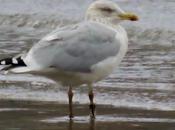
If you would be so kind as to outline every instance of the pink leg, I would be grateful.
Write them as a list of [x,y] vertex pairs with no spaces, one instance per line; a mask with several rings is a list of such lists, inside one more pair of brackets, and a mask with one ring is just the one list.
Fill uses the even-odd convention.
[[73,118],[73,113],[72,106],[72,102],[73,96],[72,87],[69,87],[68,93],[69,103],[69,117],[72,118]]
[[93,103],[94,95],[93,90],[90,90],[89,93],[89,97],[90,103],[89,107],[90,111],[90,116],[93,118],[95,118],[95,106],[96,108],[94,101]]

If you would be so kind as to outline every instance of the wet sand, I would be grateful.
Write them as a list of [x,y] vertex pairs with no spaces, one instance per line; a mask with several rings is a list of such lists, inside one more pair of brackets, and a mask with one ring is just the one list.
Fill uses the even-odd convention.
[[156,130],[154,129],[161,130],[174,130],[175,126],[175,113],[173,112],[153,111],[149,111],[132,109],[120,108],[116,108],[112,106],[101,105],[97,105],[97,115],[95,120],[91,120],[88,115],[89,113],[88,104],[81,105],[79,104],[74,104],[74,110],[75,116],[73,120],[69,120],[67,116],[68,112],[68,108],[66,104],[53,103],[49,102],[36,102],[26,101],[4,100],[0,100],[0,130],[122,130]]

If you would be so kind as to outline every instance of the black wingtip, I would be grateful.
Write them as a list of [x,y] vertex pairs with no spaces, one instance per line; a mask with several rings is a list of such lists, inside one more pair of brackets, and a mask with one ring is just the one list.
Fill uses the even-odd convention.
[[6,59],[1,59],[0,61],[0,65],[11,65],[12,63],[12,58],[4,58]]
[[7,66],[0,70],[8,70],[12,68],[22,66],[26,66],[26,65],[21,57],[16,57],[18,58],[11,57],[13,58],[5,58],[0,60],[0,65]]

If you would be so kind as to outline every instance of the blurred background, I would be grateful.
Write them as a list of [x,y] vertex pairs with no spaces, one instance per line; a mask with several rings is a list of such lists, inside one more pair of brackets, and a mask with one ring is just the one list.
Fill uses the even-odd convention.
[[[88,103],[87,88],[83,86],[77,87],[75,90],[74,106],[76,118],[70,122],[67,117],[68,110],[67,103],[67,97],[66,88],[56,84],[51,80],[41,77],[37,77],[33,75],[17,75],[0,73],[0,130],[33,130],[67,130],[78,129],[101,130],[106,129],[153,130],[157,129],[162,130],[175,130],[175,25],[175,0],[112,0],[117,2],[121,8],[126,11],[136,13],[140,19],[138,22],[127,22],[122,24],[128,33],[129,39],[129,50],[119,69],[102,81],[94,84],[95,98],[97,105],[97,119],[94,121],[89,120],[88,116],[89,112],[88,107]],[[56,28],[83,21],[86,9],[93,0],[5,0],[0,0],[0,58],[2,58],[15,55],[27,50],[49,32]]]

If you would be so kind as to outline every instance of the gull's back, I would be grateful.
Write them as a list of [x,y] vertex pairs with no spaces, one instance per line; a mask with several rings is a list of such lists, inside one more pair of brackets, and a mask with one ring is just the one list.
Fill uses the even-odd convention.
[[116,33],[115,31],[95,22],[83,22],[83,23],[75,25],[73,25],[58,29],[54,31],[45,37],[35,45],[33,46],[29,52],[24,60],[27,66],[34,70],[38,70],[43,69],[50,67],[56,68],[60,70],[66,71],[77,72],[83,72],[88,73],[92,71],[92,66],[104,60],[109,57],[114,56],[117,54],[120,48],[120,43],[116,37]]

